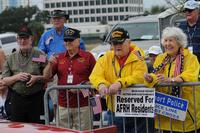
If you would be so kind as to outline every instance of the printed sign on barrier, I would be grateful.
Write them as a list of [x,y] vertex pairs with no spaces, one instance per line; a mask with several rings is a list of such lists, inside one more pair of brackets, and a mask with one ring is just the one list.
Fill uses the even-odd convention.
[[155,96],[155,89],[145,88],[130,88],[120,92],[120,94],[117,94],[115,97],[115,116],[118,117],[154,117]]
[[155,104],[155,113],[169,117],[177,120],[184,121],[186,117],[186,114],[188,106],[188,102],[187,100],[176,97],[162,93],[158,92],[156,92],[155,97],[156,95]]

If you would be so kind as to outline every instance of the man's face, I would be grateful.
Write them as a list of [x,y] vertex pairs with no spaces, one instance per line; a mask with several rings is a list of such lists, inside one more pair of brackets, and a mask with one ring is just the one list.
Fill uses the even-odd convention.
[[64,25],[64,24],[66,21],[65,17],[53,17],[52,19],[52,23],[56,29],[61,29]]
[[185,9],[184,13],[185,12],[186,19],[190,21],[191,20],[193,20],[197,18],[199,14],[199,13],[198,9],[192,9],[194,10],[190,9]]
[[22,37],[18,36],[17,39],[17,41],[19,45],[20,50],[27,50],[31,48],[32,46],[32,40],[33,42],[32,36],[26,36]]
[[130,40],[128,39],[127,38],[124,42],[120,43],[115,43],[117,42],[112,43],[112,45],[115,55],[119,58],[123,57],[127,55],[128,55],[130,48]]
[[75,40],[65,40],[64,42],[65,46],[68,51],[68,52],[72,53],[76,53],[79,49],[80,42],[80,38],[76,38]]
[[157,56],[158,56],[158,55],[150,53],[149,56],[149,58],[152,64],[154,64],[155,61]]

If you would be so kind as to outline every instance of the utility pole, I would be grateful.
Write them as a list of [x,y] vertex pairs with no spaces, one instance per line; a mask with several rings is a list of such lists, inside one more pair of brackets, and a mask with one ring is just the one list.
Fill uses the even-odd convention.
[[28,23],[30,23],[30,15],[29,17],[30,13],[29,15],[30,4],[30,0],[28,0],[28,6],[27,4],[28,13],[27,11],[28,15]]

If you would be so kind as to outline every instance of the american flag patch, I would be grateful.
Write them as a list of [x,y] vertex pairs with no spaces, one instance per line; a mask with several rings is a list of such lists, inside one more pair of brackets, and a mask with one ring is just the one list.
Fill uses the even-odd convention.
[[45,63],[46,61],[46,56],[45,55],[41,55],[38,57],[33,57],[32,60],[34,62],[40,62]]

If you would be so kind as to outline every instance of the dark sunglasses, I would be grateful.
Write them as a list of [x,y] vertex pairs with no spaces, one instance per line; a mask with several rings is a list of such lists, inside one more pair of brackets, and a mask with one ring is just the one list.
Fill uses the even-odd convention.
[[117,44],[121,45],[125,42],[112,42],[111,45],[119,45]]
[[65,42],[72,42],[76,39],[64,39]]
[[189,12],[190,13],[196,9],[184,9],[183,11],[184,13]]

